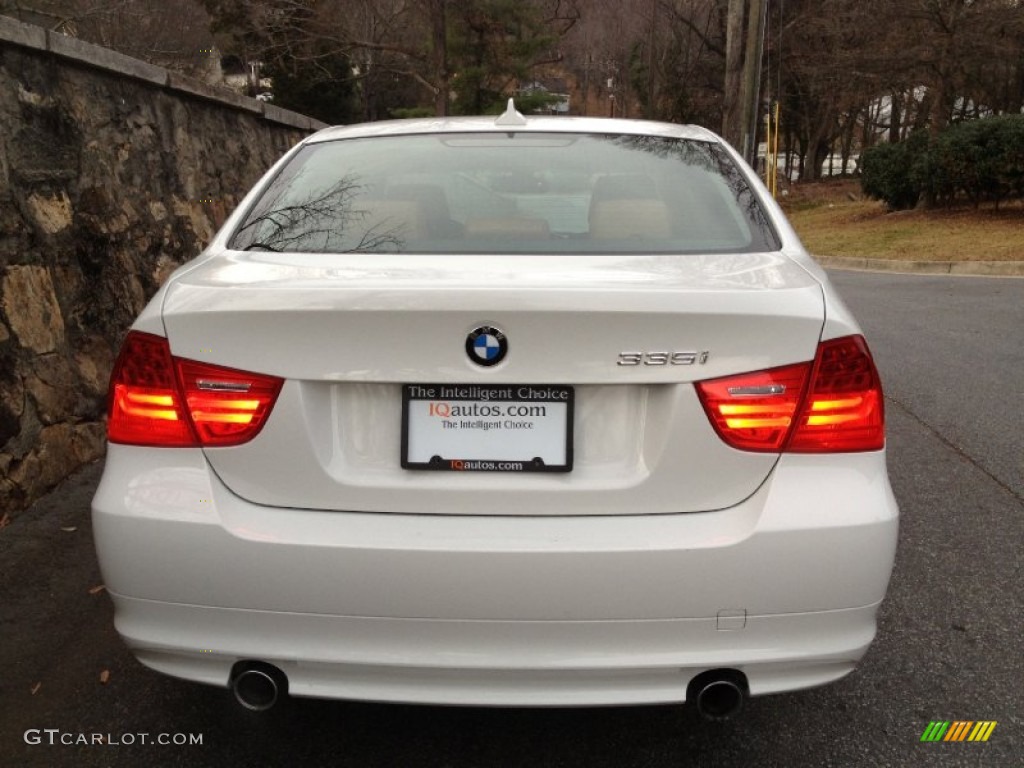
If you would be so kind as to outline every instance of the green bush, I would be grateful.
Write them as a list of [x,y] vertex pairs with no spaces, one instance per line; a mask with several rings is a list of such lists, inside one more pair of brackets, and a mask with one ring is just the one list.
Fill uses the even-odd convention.
[[993,202],[998,206],[1002,200],[1024,197],[1024,115],[1008,115],[958,123],[949,127],[932,142],[924,131],[915,133],[904,142],[878,145],[865,151],[862,157],[862,187],[866,195],[885,201],[891,209],[911,208],[925,194],[938,205],[949,205],[963,198],[978,206],[981,202]]
[[390,116],[395,119],[402,119],[417,118],[432,117],[436,114],[434,108],[420,107],[397,107],[389,110]]
[[915,169],[915,165],[920,166],[923,159],[922,145],[927,148],[927,137],[920,132],[913,135],[903,142],[881,144],[870,148],[862,154],[860,164],[862,189],[866,195],[886,202],[891,210],[900,210],[915,207],[923,189],[920,183],[921,168]]
[[1003,199],[1022,196],[1024,188],[1024,115],[999,117],[956,124],[939,137],[938,147],[949,170],[954,196],[962,192],[975,205],[983,201],[993,201],[998,205]]

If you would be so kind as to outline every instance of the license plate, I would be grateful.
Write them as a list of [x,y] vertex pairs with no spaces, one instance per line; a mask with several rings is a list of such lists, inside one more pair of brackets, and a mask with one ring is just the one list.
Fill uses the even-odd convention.
[[572,468],[573,387],[556,385],[487,385],[405,384],[403,390],[401,466],[406,469],[449,471],[543,472],[569,472]]

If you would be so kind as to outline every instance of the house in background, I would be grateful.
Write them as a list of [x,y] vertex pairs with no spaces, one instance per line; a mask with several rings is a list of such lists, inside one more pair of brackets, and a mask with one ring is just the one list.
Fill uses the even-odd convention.
[[517,93],[527,96],[532,96],[540,94],[550,97],[550,102],[545,106],[532,110],[535,113],[542,114],[565,115],[570,113],[570,102],[569,89],[565,80],[560,78],[551,78],[549,79],[539,79],[521,85]]

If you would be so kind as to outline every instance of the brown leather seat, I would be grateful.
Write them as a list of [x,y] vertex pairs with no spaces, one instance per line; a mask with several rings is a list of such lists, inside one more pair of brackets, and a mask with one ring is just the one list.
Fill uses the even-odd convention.
[[672,236],[671,218],[666,204],[658,195],[656,186],[652,178],[643,174],[615,174],[600,177],[596,180],[592,192],[589,214],[590,238],[595,239],[614,239],[635,238],[666,239]]

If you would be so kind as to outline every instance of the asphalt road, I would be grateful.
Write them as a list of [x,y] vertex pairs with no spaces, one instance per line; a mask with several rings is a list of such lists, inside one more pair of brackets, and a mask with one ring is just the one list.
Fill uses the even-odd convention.
[[[1024,762],[1021,685],[1024,669],[1024,581],[1021,564],[1024,519],[1024,280],[835,273],[834,280],[864,324],[887,386],[891,477],[903,514],[897,565],[876,643],[855,674],[826,688],[752,700],[739,718],[723,723],[705,723],[688,707],[655,707],[564,710],[439,708],[293,700],[259,717],[240,710],[227,691],[171,680],[141,667],[123,648],[112,627],[112,607],[104,592],[90,593],[100,582],[92,545],[87,507],[101,468],[88,467],[0,532],[0,766],[283,765],[451,767],[460,766],[920,766],[942,765],[1019,766]],[[923,728],[933,719],[998,721],[988,743],[920,743]],[[181,746],[152,744],[160,734],[184,734],[203,743]],[[94,734],[118,743],[63,746],[62,740],[94,740]]]

